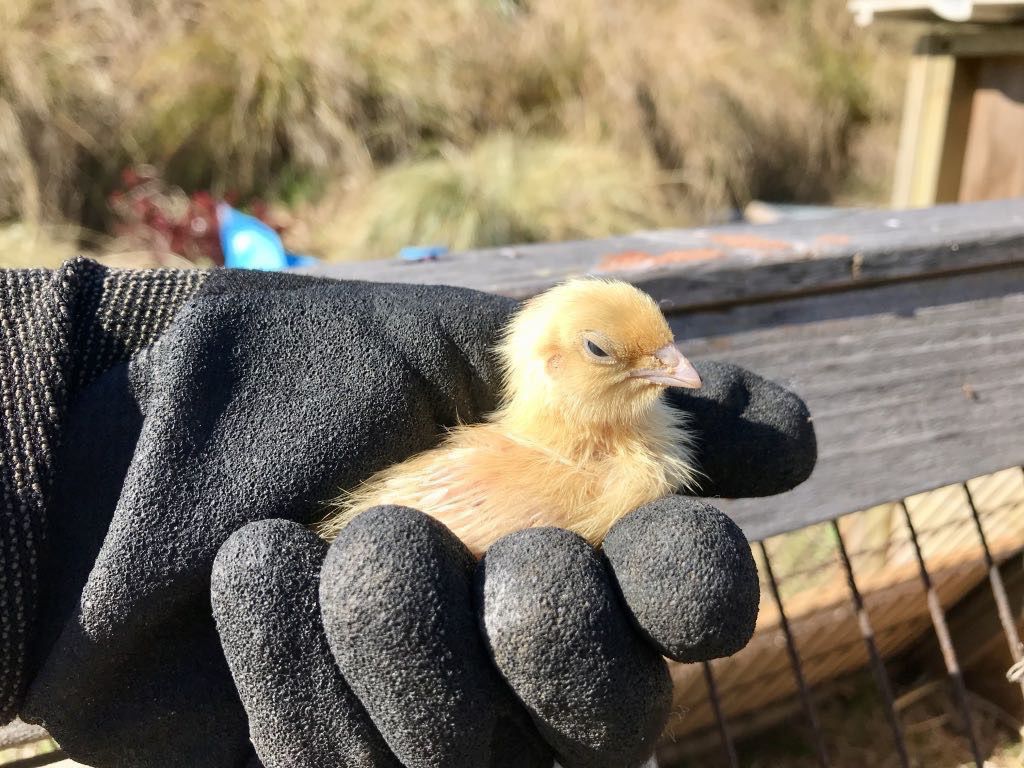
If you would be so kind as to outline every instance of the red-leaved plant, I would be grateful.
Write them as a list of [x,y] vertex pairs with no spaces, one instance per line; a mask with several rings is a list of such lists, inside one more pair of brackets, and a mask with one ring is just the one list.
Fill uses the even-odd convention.
[[[129,248],[158,254],[170,252],[181,256],[198,265],[224,265],[224,257],[219,237],[216,210],[218,200],[210,191],[202,190],[188,193],[160,178],[155,169],[149,166],[126,168],[121,175],[121,185],[107,197],[113,218],[111,233]],[[247,212],[275,228],[280,234],[283,228],[270,221],[269,208],[263,200],[251,200],[247,206]],[[232,205],[237,204],[237,196],[227,192],[222,199]]]

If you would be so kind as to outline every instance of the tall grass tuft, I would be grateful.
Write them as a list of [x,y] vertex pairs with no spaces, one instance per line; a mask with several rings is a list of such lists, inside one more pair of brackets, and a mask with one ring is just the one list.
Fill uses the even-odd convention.
[[227,0],[191,3],[191,13],[170,11],[168,23],[158,32],[152,48],[143,51],[129,84],[142,107],[129,124],[143,161],[158,165],[168,180],[188,188],[211,187],[217,192],[258,193],[273,189],[283,176],[299,183],[315,174],[341,174],[370,165],[357,129],[365,117],[360,98],[367,74],[352,52],[360,36],[343,3],[291,0]]
[[666,225],[673,220],[658,172],[651,161],[622,152],[612,146],[542,139],[522,140],[507,134],[487,136],[467,152],[452,148],[432,158],[393,165],[343,197],[335,209],[325,208],[330,217],[321,225],[317,250],[332,259],[371,258],[391,255],[404,244],[441,243],[457,249],[550,239],[557,240],[604,236],[633,229]]
[[134,29],[128,0],[101,0],[95,3],[78,0],[4,0],[0,5],[0,219],[21,218],[37,222],[43,219],[77,218],[84,205],[98,203],[90,197],[89,179],[105,174],[121,160],[117,138],[124,133],[125,94],[118,81],[116,63],[125,45],[131,46]]
[[[707,220],[756,197],[788,201],[881,200],[888,182],[905,46],[853,27],[843,0],[640,0],[627,4],[590,0],[158,0],[4,0],[0,5],[0,219],[64,220],[102,228],[106,222],[105,198],[122,166],[146,162],[188,192],[203,188],[306,205],[318,201],[350,233],[331,254],[381,253],[405,238],[446,237],[452,245],[491,243],[501,239],[547,239],[634,228],[668,220],[679,225]],[[557,181],[526,170],[543,154],[580,178],[616,177],[623,195],[594,180],[604,191],[579,204]],[[485,161],[523,166],[513,175],[496,167],[483,171]],[[629,205],[640,189],[652,207]]]

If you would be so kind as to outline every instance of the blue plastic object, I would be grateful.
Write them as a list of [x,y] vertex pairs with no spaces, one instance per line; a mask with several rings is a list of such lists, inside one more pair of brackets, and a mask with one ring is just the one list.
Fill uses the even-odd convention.
[[300,254],[296,254],[286,250],[285,254],[287,266],[290,268],[295,267],[312,266],[318,263],[320,261],[316,257]]
[[448,253],[448,248],[443,245],[427,245],[423,246],[408,246],[404,247],[399,251],[398,256],[401,260],[414,262],[421,261],[435,260]]
[[310,266],[317,263],[317,258],[296,254],[286,251],[278,234],[269,226],[255,217],[245,214],[222,202],[217,207],[219,234],[226,267],[268,271],[277,271],[293,267]]

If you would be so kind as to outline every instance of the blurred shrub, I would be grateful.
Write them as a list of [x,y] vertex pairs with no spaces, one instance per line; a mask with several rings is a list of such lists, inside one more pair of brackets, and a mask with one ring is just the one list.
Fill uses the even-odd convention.
[[[843,0],[640,0],[627,4],[588,0],[187,0],[4,0],[0,5],[0,218],[64,219],[110,229],[106,200],[125,164],[150,163],[170,183],[219,195],[229,190],[297,205],[323,199],[337,229],[351,235],[320,239],[340,244],[328,256],[384,252],[408,238],[448,237],[454,246],[625,230],[669,220],[679,225],[706,219],[754,198],[822,202],[851,194],[872,199],[888,185],[903,60],[877,33],[854,29]],[[602,189],[581,204],[570,187],[529,167],[543,165],[542,156]],[[505,161],[522,170],[483,169],[482,163]],[[624,188],[619,196],[601,178],[617,178]],[[629,198],[656,203],[632,206]]]
[[36,267],[55,268],[64,261],[76,255],[76,231],[63,228],[47,228],[27,222],[16,222],[8,224],[0,224],[0,266],[7,268],[27,268]]
[[102,206],[103,192],[92,198],[91,180],[115,173],[122,159],[120,139],[124,134],[127,97],[118,76],[117,62],[138,42],[129,3],[116,0],[89,2],[82,0],[3,0],[0,4],[0,221],[16,217],[34,221],[64,217],[77,219],[85,205]]
[[323,205],[312,248],[337,258],[367,258],[393,255],[401,246],[413,243],[442,243],[456,249],[551,239],[556,240],[606,236],[642,227],[665,226],[673,219],[654,164],[606,145],[547,140],[523,140],[504,133],[482,139],[471,151],[450,150],[434,158],[396,164],[336,201],[335,206]]
[[112,234],[116,239],[116,250],[143,251],[179,254],[191,262],[205,266],[223,265],[224,257],[220,242],[216,211],[217,201],[208,192],[200,191],[187,195],[179,188],[170,186],[148,166],[126,169],[122,174],[121,184],[109,196],[108,201],[114,221],[111,226]]

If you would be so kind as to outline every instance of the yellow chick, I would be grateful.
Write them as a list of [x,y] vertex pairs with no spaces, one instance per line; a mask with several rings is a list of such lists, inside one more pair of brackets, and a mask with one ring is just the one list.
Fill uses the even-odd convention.
[[454,427],[437,447],[381,471],[336,501],[337,509],[319,525],[318,533],[330,541],[357,514],[377,505],[392,504],[415,508],[445,523],[478,558],[499,537],[522,528],[553,525],[574,531],[598,546],[617,519],[641,505],[681,489],[694,488],[696,475],[683,415],[663,401],[665,387],[701,387],[699,374],[674,345],[670,327],[653,299],[626,282],[579,278],[555,287],[525,303],[512,318],[497,349],[502,367],[501,405],[481,424]]

